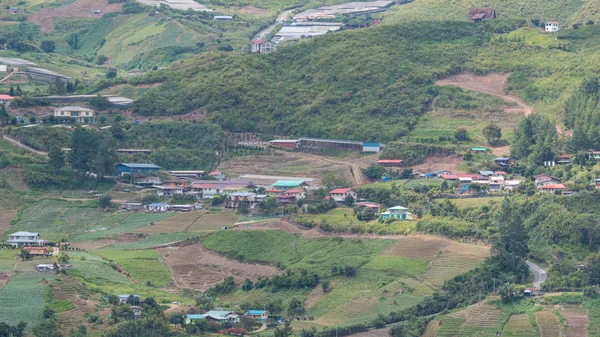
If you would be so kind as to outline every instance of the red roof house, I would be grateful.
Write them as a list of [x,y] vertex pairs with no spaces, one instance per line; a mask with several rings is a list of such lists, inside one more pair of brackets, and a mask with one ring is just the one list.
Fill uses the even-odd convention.
[[354,199],[356,200],[357,198],[357,193],[350,188],[337,188],[329,192],[331,198],[338,202],[344,202],[347,197],[350,196]]

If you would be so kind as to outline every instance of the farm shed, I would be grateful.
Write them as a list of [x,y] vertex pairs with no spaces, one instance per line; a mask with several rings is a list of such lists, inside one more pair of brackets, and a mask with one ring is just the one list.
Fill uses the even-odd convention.
[[158,172],[161,168],[158,166],[153,164],[139,163],[121,163],[117,165],[116,164],[115,169],[119,175],[131,173],[145,173],[143,174],[154,172]]

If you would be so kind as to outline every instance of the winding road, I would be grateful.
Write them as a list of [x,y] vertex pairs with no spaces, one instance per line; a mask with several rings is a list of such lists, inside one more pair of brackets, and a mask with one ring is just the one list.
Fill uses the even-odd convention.
[[9,142],[18,147],[28,150],[42,156],[48,157],[48,153],[46,152],[36,150],[30,147],[23,144],[17,140],[11,137],[7,136],[3,134],[1,138]]
[[265,38],[268,35],[275,29],[278,24],[283,24],[287,19],[293,10],[288,10],[279,14],[276,20],[276,22],[257,34],[255,38],[255,40],[261,40]]
[[546,281],[547,277],[547,273],[542,268],[535,264],[529,261],[526,261],[527,266],[528,265],[529,269],[534,275],[533,287],[541,287],[542,283]]

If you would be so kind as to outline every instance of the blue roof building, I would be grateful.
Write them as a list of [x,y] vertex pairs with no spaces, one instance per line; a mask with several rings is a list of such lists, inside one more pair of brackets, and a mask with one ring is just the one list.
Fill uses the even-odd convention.
[[268,320],[269,312],[265,310],[249,310],[243,314],[243,315],[251,318],[257,321],[262,323],[266,323]]

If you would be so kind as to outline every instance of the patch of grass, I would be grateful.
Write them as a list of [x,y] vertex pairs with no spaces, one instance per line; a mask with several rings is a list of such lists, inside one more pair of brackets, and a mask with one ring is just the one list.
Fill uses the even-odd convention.
[[255,232],[251,231],[219,231],[202,240],[206,247],[225,254],[232,258],[248,261],[260,261],[274,263],[289,269],[303,269],[316,272],[323,276],[330,275],[332,266],[341,267],[347,265],[358,267],[366,263],[372,258],[379,255],[395,242],[391,240],[355,240],[327,238],[323,239],[308,239],[278,231]]
[[152,222],[156,223],[176,214],[177,213],[168,212],[170,213],[136,213],[130,214],[114,223],[110,228],[99,229],[93,232],[88,233],[75,236],[72,241],[81,241],[103,239],[108,238],[114,235],[131,231],[143,227],[147,226]]
[[183,212],[176,214],[176,215],[152,225],[135,230],[134,232],[143,233],[153,234],[162,233],[183,232],[203,215],[203,213],[199,211],[194,211],[190,212]]
[[[453,203],[459,208],[478,207],[487,205],[491,202],[495,202],[497,203],[502,201],[502,195],[497,197],[475,198],[468,198],[452,199],[448,199]],[[442,199],[437,199],[440,201]]]
[[74,304],[67,300],[53,300],[53,301],[49,303],[49,307],[57,313],[68,311],[77,308]]
[[137,250],[133,251],[111,250],[94,251],[93,253],[101,256],[122,266],[123,270],[139,283],[144,284],[149,280],[151,285],[159,287],[166,286],[172,281],[170,270],[165,263],[159,261],[160,256],[155,250]]
[[68,273],[74,276],[78,277],[87,282],[98,285],[108,285],[113,284],[126,285],[132,282],[124,275],[120,273],[108,264],[108,262],[102,260],[99,256],[92,254],[80,252],[68,252],[68,254],[71,258],[69,262],[73,264],[73,269]]
[[200,237],[204,234],[198,233],[167,233],[161,234],[151,235],[139,241],[117,244],[107,247],[107,249],[145,249],[155,247],[157,246],[175,242],[183,241],[195,238]]

